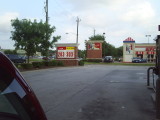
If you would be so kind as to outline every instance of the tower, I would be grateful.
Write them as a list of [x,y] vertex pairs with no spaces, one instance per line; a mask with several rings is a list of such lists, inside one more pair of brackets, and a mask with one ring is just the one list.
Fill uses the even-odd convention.
[[134,40],[130,37],[129,37],[123,41],[123,62],[132,62],[132,58],[134,57],[135,47],[135,40]]

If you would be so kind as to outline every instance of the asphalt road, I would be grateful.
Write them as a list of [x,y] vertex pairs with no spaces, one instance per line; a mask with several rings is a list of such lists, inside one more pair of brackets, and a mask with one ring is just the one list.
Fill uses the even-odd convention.
[[25,72],[22,73],[24,77],[28,82],[35,92],[40,101],[40,102],[46,113],[48,120],[153,120],[155,117],[155,110],[153,102],[150,95],[152,91],[147,89],[146,85],[147,71],[148,67],[124,66],[114,66],[92,65],[81,67],[66,67],[49,69],[33,71]]

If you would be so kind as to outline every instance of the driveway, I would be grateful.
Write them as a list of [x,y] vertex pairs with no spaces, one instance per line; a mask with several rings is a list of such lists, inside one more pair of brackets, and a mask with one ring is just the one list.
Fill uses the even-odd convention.
[[139,67],[133,66],[116,66],[94,65],[90,65],[82,67],[66,67],[49,69],[33,71],[25,72],[21,72],[27,81],[31,86],[35,92],[40,101],[42,106],[44,109],[49,120],[151,120],[155,118],[155,109],[150,95],[153,91],[148,90],[146,86],[147,71],[148,67],[144,67],[140,66]]

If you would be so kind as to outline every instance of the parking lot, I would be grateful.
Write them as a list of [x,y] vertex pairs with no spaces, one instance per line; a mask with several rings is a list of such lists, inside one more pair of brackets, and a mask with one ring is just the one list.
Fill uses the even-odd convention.
[[40,101],[42,106],[44,109],[48,119],[51,120],[151,120],[155,118],[155,110],[153,102],[150,96],[152,92],[151,90],[148,90],[146,86],[147,72],[148,67],[138,66],[117,66],[95,65],[87,65],[83,67],[65,67],[48,69],[23,72],[22,73],[24,77],[32,87]]

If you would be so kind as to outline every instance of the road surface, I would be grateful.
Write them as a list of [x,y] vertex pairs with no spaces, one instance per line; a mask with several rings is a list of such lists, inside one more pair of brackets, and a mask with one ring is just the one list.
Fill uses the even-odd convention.
[[67,67],[48,69],[32,71],[22,73],[27,82],[28,82],[35,92],[47,116],[48,120],[153,120],[155,117],[155,110],[153,102],[150,95],[152,92],[151,90],[147,89],[146,85],[147,71],[148,67],[132,66],[116,66],[94,65],[89,65],[82,67]]

